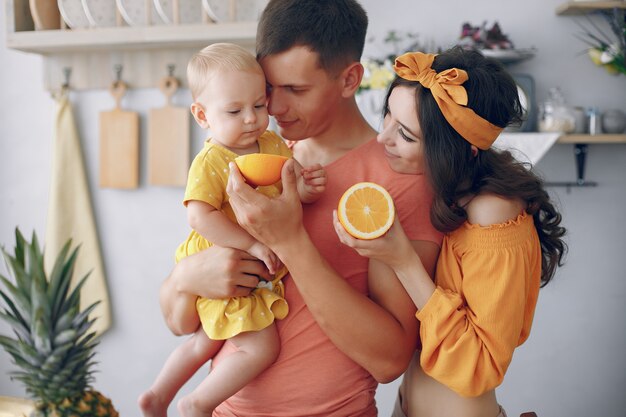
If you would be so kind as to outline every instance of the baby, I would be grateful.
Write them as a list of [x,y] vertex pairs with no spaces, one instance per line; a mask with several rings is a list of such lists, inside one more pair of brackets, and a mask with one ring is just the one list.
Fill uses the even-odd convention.
[[[263,281],[247,296],[222,300],[199,298],[196,305],[203,326],[183,344],[172,352],[151,388],[140,396],[139,405],[145,417],[166,417],[168,407],[178,391],[191,376],[220,350],[225,339],[231,339],[238,349],[217,365],[194,391],[180,400],[178,410],[183,417],[211,416],[214,408],[243,387],[273,363],[279,354],[280,343],[274,321],[286,317],[288,310],[281,279],[288,273],[275,254],[238,225],[225,190],[228,179],[228,164],[238,156],[254,153],[266,153],[292,157],[291,152],[282,139],[272,131],[266,131],[269,122],[265,76],[254,56],[242,47],[233,44],[219,43],[208,46],[192,57],[188,65],[187,76],[193,99],[191,111],[197,123],[204,129],[210,129],[212,134],[191,165],[184,199],[192,232],[176,251],[176,260],[208,248],[213,244],[243,250],[262,261],[274,277],[272,281]],[[304,168],[295,163],[301,202],[308,203],[315,201],[325,189],[326,177],[321,165]],[[282,190],[281,183],[259,187],[258,191],[270,196],[278,195]]]

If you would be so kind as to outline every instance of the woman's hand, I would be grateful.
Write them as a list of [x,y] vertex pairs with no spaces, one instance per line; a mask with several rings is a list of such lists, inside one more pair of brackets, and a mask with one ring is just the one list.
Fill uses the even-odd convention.
[[244,180],[234,163],[230,163],[230,174],[227,189],[230,199],[230,203],[240,225],[259,241],[266,245],[280,256],[280,245],[288,245],[290,238],[304,231],[302,223],[302,208],[296,185],[296,179],[294,171],[294,162],[291,158],[283,165],[282,176],[283,192],[278,197],[270,198],[252,189]]
[[364,240],[355,238],[348,233],[341,224],[338,219],[337,211],[333,210],[333,224],[340,241],[344,244],[356,250],[362,256],[373,259],[379,260],[394,269],[400,265],[414,250],[396,216],[390,229],[381,237],[371,240]]

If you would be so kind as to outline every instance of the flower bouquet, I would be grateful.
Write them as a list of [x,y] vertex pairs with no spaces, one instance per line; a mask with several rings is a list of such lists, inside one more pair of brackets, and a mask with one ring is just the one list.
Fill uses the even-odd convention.
[[576,36],[588,45],[587,53],[594,64],[602,67],[611,74],[621,74],[626,75],[626,16],[624,10],[615,8],[611,11],[603,12],[602,15],[607,21],[611,29],[611,34],[608,35],[600,28],[587,16],[588,21],[593,30],[590,30],[579,24],[584,32]]
[[[396,57],[407,51],[418,51],[427,52],[434,47],[420,43],[419,34],[393,30],[389,30],[383,40],[384,53],[377,57],[364,58],[361,62],[364,68],[364,74],[358,92],[370,90],[386,90],[389,85],[394,78],[393,63]],[[372,44],[376,39],[372,37],[367,41]]]

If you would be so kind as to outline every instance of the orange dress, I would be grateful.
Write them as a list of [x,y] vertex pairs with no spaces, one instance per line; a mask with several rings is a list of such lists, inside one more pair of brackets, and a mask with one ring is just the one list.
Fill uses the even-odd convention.
[[477,396],[498,386],[502,381],[512,358],[514,349],[528,338],[538,297],[541,271],[541,251],[539,239],[531,216],[523,213],[516,219],[502,224],[483,227],[466,223],[445,237],[438,262],[435,282],[437,288],[427,303],[415,316],[421,321],[420,332],[422,347],[420,362],[425,373],[463,396]]

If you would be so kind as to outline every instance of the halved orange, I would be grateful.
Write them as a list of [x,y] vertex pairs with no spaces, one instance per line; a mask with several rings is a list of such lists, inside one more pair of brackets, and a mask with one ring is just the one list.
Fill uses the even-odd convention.
[[284,164],[289,158],[280,155],[257,153],[242,155],[235,158],[235,162],[247,183],[254,187],[271,185],[279,181],[281,177],[281,171]]
[[347,232],[354,237],[360,239],[369,240],[377,238],[383,235],[391,226],[394,220],[395,214],[395,210],[392,198],[385,188],[377,184],[369,182],[361,182],[350,187],[342,196],[339,202],[338,209],[338,219]]

